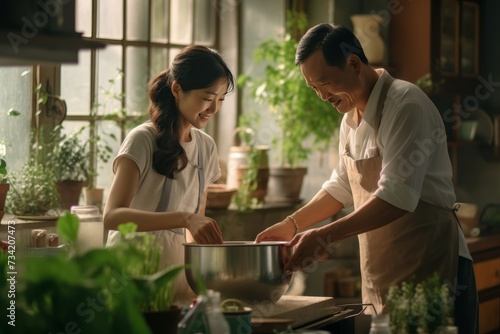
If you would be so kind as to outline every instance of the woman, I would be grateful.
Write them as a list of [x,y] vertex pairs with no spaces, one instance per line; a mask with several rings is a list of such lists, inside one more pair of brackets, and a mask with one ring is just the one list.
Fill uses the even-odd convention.
[[[149,85],[149,108],[150,120],[134,128],[125,139],[113,164],[114,178],[104,211],[104,228],[116,231],[118,224],[129,222],[137,223],[138,231],[152,231],[163,246],[164,252],[161,262],[161,267],[174,264],[184,263],[184,254],[183,243],[192,241],[205,244],[223,243],[223,239],[217,224],[214,220],[204,216],[207,186],[217,180],[221,174],[218,161],[216,146],[212,138],[200,130],[205,127],[209,119],[217,113],[226,95],[234,89],[234,79],[229,69],[217,51],[203,46],[188,46],[175,57],[171,67],[165,70],[152,79]],[[174,285],[174,301],[181,303],[189,303],[195,295],[188,286],[184,275],[180,275]],[[111,231],[108,243],[112,243],[118,232]]]

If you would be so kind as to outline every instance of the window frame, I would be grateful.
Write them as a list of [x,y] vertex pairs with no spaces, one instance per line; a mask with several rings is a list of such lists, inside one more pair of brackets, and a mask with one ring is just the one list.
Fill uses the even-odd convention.
[[[199,0],[193,0],[191,10],[193,21],[193,27],[190,42],[185,44],[171,43],[171,23],[170,14],[166,18],[167,29],[165,42],[151,41],[153,25],[152,10],[153,0],[148,0],[148,13],[149,17],[146,40],[127,39],[127,0],[122,0],[123,6],[122,20],[123,22],[121,39],[103,38],[98,37],[98,0],[92,0],[91,34],[83,38],[87,40],[104,43],[108,46],[116,45],[121,47],[121,69],[123,73],[121,80],[121,108],[126,108],[127,76],[127,51],[129,47],[145,47],[147,54],[147,71],[150,79],[156,73],[151,73],[152,63],[152,53],[154,48],[161,48],[166,50],[167,59],[166,64],[170,64],[170,50],[183,48],[195,42],[196,26],[199,22],[196,18],[196,5]],[[85,122],[90,125],[89,136],[97,136],[97,124],[105,118],[100,112],[93,116],[91,111],[94,106],[99,103],[99,75],[98,71],[100,50],[90,49],[90,100],[88,106],[89,114],[83,113],[66,115],[63,124],[70,122]],[[34,66],[34,73],[37,72],[34,88],[40,83],[45,87],[49,89],[49,93],[59,96],[61,95],[61,74],[64,65],[42,65]],[[43,107],[37,123],[36,118],[36,101],[38,97],[33,95],[33,103],[32,124],[34,129],[39,129],[42,124],[47,134],[57,125],[55,121],[42,115],[46,115]],[[218,0],[207,0],[211,2],[212,13],[211,18],[212,34],[210,43],[196,43],[216,48],[218,40],[218,18],[216,13]],[[119,144],[123,141],[128,131],[126,124],[136,119],[136,115],[127,115],[120,126]],[[89,163],[97,171],[98,159],[96,155],[95,147],[92,143],[89,158]],[[174,0],[165,0],[166,14],[171,12],[171,7]],[[216,124],[208,126],[205,131],[214,136]],[[95,184],[96,180],[90,175],[89,184]]]

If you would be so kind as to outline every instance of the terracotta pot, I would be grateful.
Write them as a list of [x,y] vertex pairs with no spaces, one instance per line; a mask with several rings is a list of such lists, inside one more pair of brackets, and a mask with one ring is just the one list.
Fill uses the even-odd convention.
[[269,178],[267,190],[266,202],[279,203],[297,203],[300,199],[300,195],[304,178],[307,172],[307,168],[297,168],[275,167],[271,167],[269,170]]
[[226,209],[230,205],[232,197],[236,192],[238,190],[231,188],[224,184],[210,184],[208,187],[206,208],[211,209]]
[[4,210],[7,193],[10,187],[10,185],[8,184],[0,184],[0,220],[3,218],[4,214]]
[[[250,196],[252,198],[256,198],[260,202],[264,202],[267,192],[268,183],[269,177],[269,167],[259,167],[257,174],[257,187]],[[237,173],[237,179],[236,188],[239,188],[247,168],[246,166],[238,166]]]
[[60,208],[64,210],[70,210],[72,206],[78,206],[79,202],[82,190],[82,189],[86,182],[82,181],[76,181],[66,180],[64,181],[60,181],[56,183],[56,187],[58,192],[60,196]]
[[163,311],[147,312],[143,312],[143,316],[147,323],[153,334],[177,333],[177,325],[181,318],[181,309],[173,305],[170,310]]

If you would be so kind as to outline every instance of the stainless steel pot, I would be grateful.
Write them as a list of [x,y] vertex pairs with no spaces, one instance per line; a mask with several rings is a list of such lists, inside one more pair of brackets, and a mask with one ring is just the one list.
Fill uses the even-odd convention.
[[222,299],[235,298],[250,303],[270,301],[274,303],[286,292],[290,282],[291,274],[285,274],[283,270],[284,265],[291,254],[291,247],[285,247],[286,242],[267,242],[263,243],[243,242],[225,242],[224,244],[216,245],[185,244],[185,263],[191,265],[186,270],[186,277],[191,288],[197,293],[199,292],[197,281],[199,276],[207,289],[219,291]]

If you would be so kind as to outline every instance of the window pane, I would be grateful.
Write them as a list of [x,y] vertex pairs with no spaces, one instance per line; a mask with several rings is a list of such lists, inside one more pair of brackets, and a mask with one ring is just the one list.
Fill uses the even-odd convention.
[[79,52],[79,60],[78,64],[64,65],[61,66],[61,96],[66,102],[68,115],[88,115],[91,109],[90,96],[90,51],[87,50]]
[[171,27],[170,35],[172,43],[181,44],[191,44],[192,39],[192,35],[193,27],[192,29],[193,19],[192,9],[193,7],[193,0],[171,0],[171,9],[170,13]]
[[194,18],[195,34],[194,38],[196,43],[205,44],[211,44],[214,39],[214,10],[213,1],[209,0],[195,0],[195,20]]
[[180,48],[170,48],[169,51],[169,65],[167,66],[170,66],[173,60],[177,54],[179,54],[182,49]]
[[154,76],[158,73],[168,67],[168,63],[167,48],[152,48],[151,51],[151,65],[150,78]]
[[100,115],[107,114],[115,112],[121,108],[121,103],[117,98],[122,92],[122,82],[120,74],[122,70],[120,67],[122,63],[122,46],[113,46],[109,45],[105,49],[98,52],[98,67],[97,71],[98,77],[98,97],[99,111]]
[[155,42],[167,42],[167,24],[168,20],[167,5],[167,0],[152,0],[152,15],[151,40]]
[[144,47],[127,47],[127,54],[126,77],[126,108],[127,114],[143,114],[147,107],[147,83],[149,78],[148,67],[148,60],[147,49]]
[[141,40],[145,41],[148,39],[149,19],[149,1],[139,0],[127,0],[127,23],[126,27],[127,31],[127,40]]
[[88,122],[80,121],[67,121],[67,120],[63,122],[63,130],[62,132],[67,135],[74,135],[78,133],[78,137],[82,143],[88,141],[89,137],[89,124]]
[[81,1],[76,1],[76,11],[75,9],[76,18],[75,27],[77,32],[81,32],[87,37],[91,37],[92,9],[92,1],[85,0]]
[[123,33],[123,0],[102,0],[98,2],[98,37],[103,38],[118,39],[122,39]]
[[[32,80],[31,67],[0,67],[0,84],[1,88],[0,93],[0,155],[5,155],[5,159],[7,163],[8,171],[20,170],[27,161],[29,156],[30,143],[32,104]],[[19,112],[20,116],[7,116],[8,112],[11,108]],[[24,71],[30,71],[27,75],[22,75]]]

